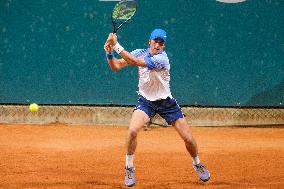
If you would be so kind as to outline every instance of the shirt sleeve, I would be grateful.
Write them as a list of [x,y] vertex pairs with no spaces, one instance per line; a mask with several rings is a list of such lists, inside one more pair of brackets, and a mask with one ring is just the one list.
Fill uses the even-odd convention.
[[169,69],[169,60],[167,56],[168,55],[166,55],[162,53],[163,54],[158,54],[153,56],[147,55],[144,59],[146,63],[148,68],[151,69]]

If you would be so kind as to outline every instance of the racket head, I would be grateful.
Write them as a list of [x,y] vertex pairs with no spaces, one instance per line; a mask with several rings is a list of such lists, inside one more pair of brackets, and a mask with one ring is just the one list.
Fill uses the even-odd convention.
[[121,0],[121,1],[117,3],[113,9],[111,17],[114,30],[113,32],[116,33],[119,28],[125,23],[130,20],[135,13],[137,9],[137,4],[135,0]]

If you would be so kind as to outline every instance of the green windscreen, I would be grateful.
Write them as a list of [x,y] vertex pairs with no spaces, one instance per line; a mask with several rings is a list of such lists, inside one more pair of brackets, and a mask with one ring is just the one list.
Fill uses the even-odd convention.
[[[153,29],[162,28],[167,31],[168,37],[165,50],[168,55],[171,66],[171,89],[173,95],[181,105],[230,106],[271,106],[284,107],[284,0],[248,0],[241,3],[224,3],[213,0],[137,0],[137,11],[129,23],[119,30],[118,37],[119,42],[126,50],[130,51],[148,47],[148,39]],[[109,67],[106,61],[103,46],[108,35],[112,31],[111,14],[116,2],[92,0],[56,0],[0,0],[0,103],[26,103],[35,102],[41,104],[107,104],[132,105],[137,102],[137,93],[138,77],[137,68],[129,66],[118,72],[113,72]]]

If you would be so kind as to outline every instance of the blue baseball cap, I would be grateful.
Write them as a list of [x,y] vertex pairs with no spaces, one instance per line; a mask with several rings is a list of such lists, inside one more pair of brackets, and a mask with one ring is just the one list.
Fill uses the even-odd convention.
[[153,30],[150,36],[150,39],[154,39],[152,40],[159,38],[160,38],[164,41],[166,41],[167,37],[167,36],[166,32],[162,29],[157,29]]

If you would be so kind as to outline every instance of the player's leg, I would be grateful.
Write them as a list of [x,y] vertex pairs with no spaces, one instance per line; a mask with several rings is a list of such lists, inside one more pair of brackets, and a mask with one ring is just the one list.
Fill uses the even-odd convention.
[[198,155],[198,150],[196,142],[189,127],[180,107],[174,98],[168,98],[163,100],[158,104],[159,108],[159,112],[158,112],[167,122],[172,124],[179,134],[184,141],[187,150],[191,156],[193,161],[193,166],[202,181],[208,181],[210,177],[210,173],[200,161]]
[[201,180],[204,182],[208,181],[210,178],[210,174],[209,172],[204,165],[200,162],[198,154],[198,150],[196,142],[193,136],[190,128],[187,123],[185,118],[180,118],[172,122],[172,124],[179,134],[184,141],[187,150],[191,156],[192,157],[193,165],[194,168],[198,174]]
[[173,127],[174,127],[183,140],[185,144],[187,150],[191,156],[194,164],[196,164],[200,163],[200,161],[198,155],[198,150],[196,142],[192,134],[190,127],[188,126],[185,118],[180,118],[173,122],[172,123]]
[[194,138],[193,139],[192,133],[190,129],[187,124],[186,120],[182,111],[176,100],[173,98],[168,97],[167,99],[161,100],[157,103],[158,109],[159,109],[158,113],[169,123],[173,124],[172,125],[177,131],[183,140],[184,140],[185,144],[187,150],[193,158],[197,157],[198,154],[197,145]]
[[137,142],[137,136],[140,129],[144,127],[144,125],[149,121],[149,117],[144,111],[137,109],[133,112],[132,116],[128,130],[128,132],[126,142],[126,157],[125,176],[125,184],[130,187],[134,185],[135,185],[136,181],[134,165],[133,163],[135,150],[136,150]]
[[133,112],[128,131],[126,142],[126,151],[128,155],[133,155],[135,152],[137,144],[137,136],[140,129],[144,127],[144,126],[149,120],[149,118],[147,114],[143,111],[139,109],[138,109]]
[[[198,156],[198,150],[196,142],[193,136],[189,126],[188,126],[185,118],[180,118],[173,122],[172,123],[173,127],[174,127],[183,140],[184,140],[186,148],[189,153],[193,158]],[[200,163],[199,162],[195,162],[198,163]],[[196,160],[198,161],[198,159]]]

